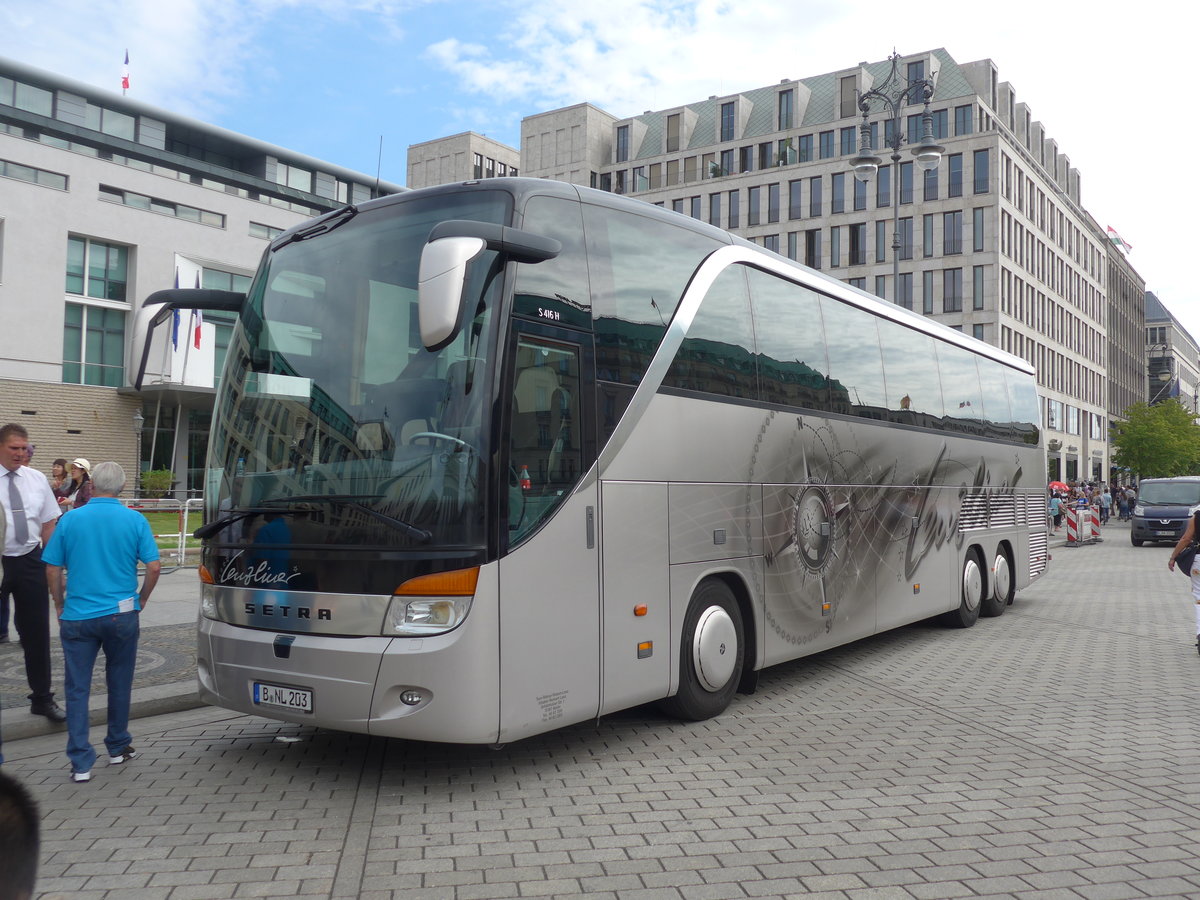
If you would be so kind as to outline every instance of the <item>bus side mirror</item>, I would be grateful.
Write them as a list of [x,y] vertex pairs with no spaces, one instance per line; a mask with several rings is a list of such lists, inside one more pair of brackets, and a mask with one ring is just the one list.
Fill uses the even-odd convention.
[[480,237],[452,236],[431,241],[423,248],[419,265],[418,290],[418,318],[422,343],[427,350],[434,351],[451,342],[460,329],[463,309],[463,293],[468,263],[486,249],[486,242]]
[[537,234],[497,224],[468,220],[447,220],[437,224],[432,230],[422,252],[419,266],[418,285],[419,327],[423,345],[428,351],[435,351],[451,342],[461,329],[464,306],[463,294],[468,264],[486,249],[498,252],[511,262],[536,263],[555,258],[563,250],[560,241]]

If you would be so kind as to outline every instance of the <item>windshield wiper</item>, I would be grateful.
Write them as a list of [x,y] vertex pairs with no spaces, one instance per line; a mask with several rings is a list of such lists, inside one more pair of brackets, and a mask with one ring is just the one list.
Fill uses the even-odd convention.
[[348,205],[327,215],[316,222],[308,226],[291,233],[272,246],[272,250],[276,251],[294,242],[302,241],[318,235],[327,233],[344,224],[357,215],[358,211],[354,205]]
[[[394,528],[419,543],[429,543],[433,536],[431,532],[389,515],[377,511],[359,502],[360,499],[376,499],[381,495],[361,495],[343,494],[341,495],[304,495],[264,500],[263,504],[272,503],[282,504],[286,508],[295,503],[321,503],[342,505],[363,513]],[[279,506],[273,506],[268,511],[279,511]]]
[[280,508],[272,506],[266,507],[241,508],[233,511],[231,514],[208,523],[196,529],[193,533],[194,538],[204,540],[210,537],[226,527],[237,522],[257,515],[269,513],[280,513]]

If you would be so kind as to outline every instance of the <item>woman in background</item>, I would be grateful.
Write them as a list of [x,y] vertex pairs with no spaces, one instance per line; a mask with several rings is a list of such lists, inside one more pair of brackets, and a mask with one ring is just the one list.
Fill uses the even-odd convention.
[[70,482],[67,486],[66,492],[59,500],[60,506],[64,512],[70,509],[77,509],[86,504],[92,498],[92,486],[90,480],[90,462],[84,458],[77,458],[69,464]]

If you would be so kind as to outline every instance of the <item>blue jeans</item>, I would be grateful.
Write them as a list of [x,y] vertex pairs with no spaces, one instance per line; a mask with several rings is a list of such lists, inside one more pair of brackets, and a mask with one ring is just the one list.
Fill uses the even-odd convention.
[[65,691],[68,738],[67,753],[74,772],[90,771],[97,757],[89,739],[88,705],[94,664],[101,649],[105,655],[105,670],[108,698],[106,747],[110,755],[116,755],[131,743],[128,727],[132,686],[139,633],[139,613],[135,611],[83,620],[60,620],[59,627],[65,665]]

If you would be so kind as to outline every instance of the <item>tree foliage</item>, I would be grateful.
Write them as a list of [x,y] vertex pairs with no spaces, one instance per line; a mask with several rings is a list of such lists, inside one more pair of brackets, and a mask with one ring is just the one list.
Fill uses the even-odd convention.
[[1143,477],[1167,477],[1200,474],[1200,427],[1197,423],[1197,416],[1188,411],[1175,397],[1152,406],[1143,402],[1135,404],[1126,410],[1126,421],[1112,422],[1113,443],[1116,448],[1113,458],[1114,465],[1127,468]]

